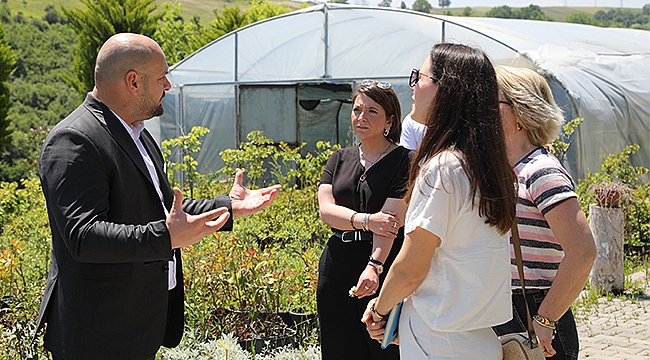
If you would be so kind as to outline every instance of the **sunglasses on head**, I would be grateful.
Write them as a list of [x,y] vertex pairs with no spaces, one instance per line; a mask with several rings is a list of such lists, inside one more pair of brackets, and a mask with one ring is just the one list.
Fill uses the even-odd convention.
[[372,80],[374,79],[364,79],[366,80],[362,80],[361,85],[364,86],[370,86],[375,85],[379,88],[384,90],[389,89],[392,87],[391,82]]
[[411,74],[409,80],[409,86],[412,87],[416,85],[419,81],[420,80],[420,76],[426,76],[432,79],[432,80],[436,85],[439,81],[438,77],[433,76],[422,73],[421,74],[419,69],[412,69]]

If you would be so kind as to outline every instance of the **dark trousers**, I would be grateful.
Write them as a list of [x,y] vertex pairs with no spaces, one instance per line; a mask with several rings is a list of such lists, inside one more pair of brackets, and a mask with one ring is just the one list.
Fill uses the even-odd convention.
[[[546,359],[561,360],[575,360],[578,358],[579,342],[576,324],[570,308],[557,322],[552,345],[557,354],[552,357]],[[498,336],[511,333],[525,332],[527,328],[526,309],[523,295],[520,290],[515,290],[512,297],[513,303],[513,319],[507,323],[497,326],[493,328]],[[532,315],[536,314],[538,309],[548,290],[531,289],[526,292],[527,298]]]
[[[319,262],[319,274],[317,292],[317,300],[320,329],[321,350],[322,360],[399,360],[399,347],[391,344],[387,349],[382,350],[378,341],[371,339],[361,318],[371,297],[353,298],[348,295],[350,288],[357,283],[360,275],[367,265],[369,255],[372,249],[372,242],[366,241],[343,243],[339,237],[332,236],[324,249]],[[385,269],[389,267],[401,247],[402,241],[399,237],[394,241],[392,249],[385,265]],[[385,272],[379,277],[383,281]]]

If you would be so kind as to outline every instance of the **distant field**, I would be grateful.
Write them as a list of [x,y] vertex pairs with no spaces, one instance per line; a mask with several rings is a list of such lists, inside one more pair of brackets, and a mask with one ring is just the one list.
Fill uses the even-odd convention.
[[[233,0],[229,1],[223,0],[180,0],[170,1],[156,0],[154,4],[161,4],[167,2],[178,2],[182,4],[183,9],[182,15],[187,19],[192,18],[195,14],[199,16],[203,22],[211,21],[214,17],[212,10],[216,8],[220,10],[225,6],[230,7],[238,6],[243,9],[250,5],[250,0]],[[80,0],[2,0],[8,4],[12,15],[16,15],[18,12],[22,12],[25,17],[30,17],[41,18],[45,13],[45,7],[49,4],[55,5],[58,10],[62,6],[68,9],[72,9],[86,6]],[[293,9],[298,9],[302,6],[302,2],[292,1],[281,1],[269,0],[273,2],[282,3]]]
[[[558,22],[562,22],[566,16],[574,12],[582,12],[593,16],[597,11],[602,10],[606,12],[612,8],[580,7],[541,7],[542,11],[553,20]],[[452,7],[448,9],[435,8],[431,10],[431,13],[440,15],[449,10],[455,15],[459,15],[463,13],[464,8],[454,8]],[[490,7],[473,7],[472,10],[473,15],[478,16],[484,16],[486,12],[490,10]],[[641,9],[637,10],[641,12]]]
[[[175,0],[183,4],[183,16],[188,19],[197,14],[203,22],[210,22],[214,17],[212,10],[216,8],[220,10],[225,6],[232,7],[238,6],[244,9],[250,4],[250,0]],[[78,0],[2,0],[9,5],[12,15],[22,12],[24,16],[29,17],[41,18],[45,13],[45,7],[49,4],[54,4],[57,8],[64,7],[70,9],[85,6]],[[582,7],[542,7],[543,12],[555,21],[563,21],[566,16],[573,12],[582,12],[592,15],[599,10],[609,11],[609,8]],[[462,14],[463,8],[452,8],[447,9],[433,8],[431,13],[436,14],[442,14],[448,10],[457,15]],[[303,3],[296,1],[282,1],[270,0],[279,3],[283,3],[287,6],[293,9],[299,9]],[[471,9],[475,15],[481,16],[491,9],[488,7],[475,7]],[[160,4],[171,1],[156,0],[155,3]],[[434,4],[435,0],[428,2]]]

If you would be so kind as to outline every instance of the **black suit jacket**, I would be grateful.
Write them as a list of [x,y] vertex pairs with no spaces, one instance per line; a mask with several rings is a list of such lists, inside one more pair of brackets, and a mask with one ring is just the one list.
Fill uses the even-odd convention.
[[[161,346],[174,347],[180,342],[184,326],[183,301],[183,278],[179,251],[177,249],[177,287],[168,291],[168,262],[173,256],[163,208],[145,164],[131,137],[122,124],[106,106],[89,94],[83,104],[53,128],[45,140],[39,160],[39,172],[47,204],[52,236],[51,264],[44,296],[39,313],[37,330],[46,323],[45,347],[57,356],[67,359],[145,359],[153,356]],[[155,165],[166,207],[170,210],[173,195],[163,170],[163,158],[153,138],[145,129],[141,134],[141,140]],[[182,206],[186,212],[196,214],[222,206],[231,207],[227,195],[210,200],[199,201],[187,199]],[[224,230],[232,227],[232,214]]]

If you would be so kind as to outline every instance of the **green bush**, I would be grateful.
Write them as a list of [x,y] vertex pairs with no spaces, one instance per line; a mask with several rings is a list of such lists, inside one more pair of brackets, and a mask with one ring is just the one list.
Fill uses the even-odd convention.
[[[648,173],[648,168],[633,166],[630,161],[630,156],[640,149],[638,144],[626,146],[620,153],[607,155],[602,157],[601,169],[595,173],[587,173],[584,179],[579,179],[576,187],[576,191],[582,209],[588,217],[589,211],[589,205],[596,203],[595,187],[608,184],[616,186],[619,190],[623,189],[624,195],[621,205],[625,218],[625,231],[624,238],[626,242],[634,244],[643,243],[650,243],[650,182],[642,180],[642,176]],[[564,125],[562,134],[552,142],[552,152],[562,163],[570,145],[570,139],[576,128],[583,122],[583,118],[575,118]]]
[[626,146],[624,150],[617,154],[611,154],[603,157],[600,170],[594,173],[587,173],[584,179],[580,179],[576,188],[581,206],[585,214],[589,214],[589,204],[596,203],[593,187],[600,184],[619,184],[629,190],[622,200],[621,205],[625,218],[625,231],[624,238],[626,243],[650,243],[650,182],[641,180],[642,176],[648,172],[648,168],[642,167],[636,167],[631,164],[629,157],[640,149],[637,144]]
[[22,189],[15,183],[0,183],[0,347],[0,359],[25,359],[45,353],[41,346],[30,344],[36,323],[36,317],[47,278],[50,250],[50,241],[51,235],[48,223],[44,197],[38,179],[36,178],[21,182]]
[[[317,263],[330,230],[318,217],[317,186],[324,163],[337,146],[319,142],[317,154],[301,154],[301,148],[291,148],[285,144],[276,145],[262,133],[254,133],[239,149],[223,151],[222,155],[227,166],[218,174],[198,175],[184,178],[193,180],[192,191],[197,198],[207,198],[229,192],[232,180],[218,181],[224,175],[233,176],[235,167],[242,166],[251,178],[282,184],[283,188],[275,202],[267,208],[251,216],[237,219],[232,232],[219,232],[194,245],[183,249],[186,293],[186,335],[178,349],[161,349],[158,359],[185,359],[224,358],[219,339],[230,348],[230,359],[317,359],[321,355],[316,347],[305,346],[302,350],[280,350],[271,356],[252,355],[239,348],[231,334],[235,330],[237,323],[220,321],[216,314],[218,309],[241,310],[255,314],[268,311],[316,312]],[[0,183],[0,359],[14,359],[47,358],[39,337],[35,345],[30,344],[48,271],[51,235],[48,224],[45,201],[37,177],[20,183]],[[603,181],[618,181],[630,186],[634,201],[625,201],[623,208],[626,218],[626,242],[648,241],[650,222],[650,184],[641,182],[639,178],[647,169],[630,165],[629,156],[639,148],[634,144],[621,153],[604,157],[601,170],[579,181],[577,190],[584,208],[593,198],[589,186]],[[195,149],[201,143],[178,141],[175,146]],[[200,140],[202,132],[198,129],[191,134]],[[190,191],[189,185],[183,183],[184,192]],[[250,169],[258,171],[254,176],[250,176]],[[194,171],[191,165],[184,171]]]
[[[199,199],[229,192],[232,179],[217,182],[217,178],[232,177],[238,167],[243,170],[249,183],[247,187],[257,187],[270,183],[280,183],[283,189],[271,205],[258,213],[236,220],[232,232],[222,232],[184,249],[184,270],[186,285],[187,327],[193,331],[195,337],[206,341],[213,340],[222,334],[239,331],[242,325],[220,315],[222,310],[246,311],[256,320],[262,312],[285,312],[316,313],[317,264],[326,239],[330,236],[331,230],[321,222],[318,213],[317,188],[324,164],[337,147],[321,142],[317,143],[318,154],[300,154],[303,146],[292,148],[285,143],[276,144],[260,131],[251,132],[238,149],[225,150],[221,153],[225,166],[215,174],[203,175],[196,173],[196,162],[193,157],[200,149],[200,139],[207,130],[195,126],[188,135],[162,143],[166,158],[176,150],[183,154],[183,164],[175,164],[167,161],[168,168],[185,171],[185,179],[195,182],[189,187]],[[186,183],[182,189],[189,190]]]

